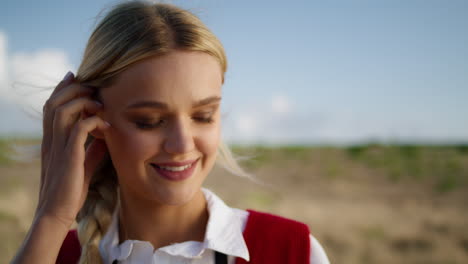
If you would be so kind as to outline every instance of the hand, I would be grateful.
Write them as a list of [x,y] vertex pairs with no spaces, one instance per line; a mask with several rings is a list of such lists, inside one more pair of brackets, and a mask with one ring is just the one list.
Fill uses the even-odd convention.
[[74,221],[86,198],[91,177],[99,163],[107,152],[107,148],[104,141],[99,139],[94,139],[85,151],[84,146],[89,133],[96,129],[102,132],[111,126],[95,114],[103,109],[102,104],[89,98],[94,88],[86,87],[74,82],[74,75],[70,72],[57,86],[45,104],[43,110],[43,138],[41,148],[41,175],[39,200],[35,216],[46,216],[55,218],[69,227]]

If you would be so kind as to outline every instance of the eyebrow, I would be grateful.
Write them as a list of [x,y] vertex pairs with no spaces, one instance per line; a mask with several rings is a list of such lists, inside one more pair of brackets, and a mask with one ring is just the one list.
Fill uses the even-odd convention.
[[[148,108],[154,108],[167,110],[169,108],[167,104],[162,102],[156,101],[149,101],[145,100],[147,101],[139,101],[128,106],[127,109]],[[221,101],[221,97],[217,96],[213,96],[203,99],[202,99],[193,103],[192,106],[194,108],[213,103]]]

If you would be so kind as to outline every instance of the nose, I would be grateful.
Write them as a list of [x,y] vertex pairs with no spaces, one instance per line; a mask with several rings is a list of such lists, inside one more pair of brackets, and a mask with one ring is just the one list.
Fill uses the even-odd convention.
[[179,118],[173,122],[167,132],[166,139],[164,143],[164,148],[167,153],[174,154],[180,154],[187,153],[193,150],[195,146],[193,136],[192,130],[189,122],[185,122]]

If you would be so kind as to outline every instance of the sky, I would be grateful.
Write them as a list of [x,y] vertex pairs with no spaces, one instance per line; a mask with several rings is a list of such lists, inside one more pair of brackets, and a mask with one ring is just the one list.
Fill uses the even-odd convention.
[[[371,141],[417,143],[467,143],[468,137],[468,1],[398,0],[288,1],[267,1],[187,0],[183,1],[167,1],[192,11],[217,35],[226,49],[228,60],[228,70],[223,88],[222,114],[223,136],[229,143],[298,144],[352,144]],[[43,88],[53,87],[69,69],[76,73],[88,38],[98,20],[117,1],[97,0],[66,1],[52,0],[35,1],[18,0],[0,2],[0,135],[41,135],[40,111],[51,91]]]

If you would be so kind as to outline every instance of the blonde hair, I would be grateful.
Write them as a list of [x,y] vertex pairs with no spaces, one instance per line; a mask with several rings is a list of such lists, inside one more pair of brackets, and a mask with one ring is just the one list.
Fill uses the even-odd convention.
[[[122,3],[111,9],[98,25],[90,37],[85,50],[82,62],[78,70],[76,78],[78,82],[98,88],[110,85],[118,74],[134,63],[153,56],[159,56],[177,49],[203,52],[209,54],[218,60],[222,71],[224,83],[224,75],[227,69],[227,61],[223,46],[213,33],[193,14],[176,6],[168,4],[133,1]],[[78,227],[78,236],[82,247],[82,251],[79,263],[103,263],[98,248],[100,240],[107,230],[111,221],[111,216],[118,202],[118,190],[117,175],[108,153],[92,177],[87,198],[77,217]],[[217,163],[232,173],[252,179],[255,179],[240,167],[227,145],[221,142],[218,149]],[[85,146],[92,142],[93,138],[90,134]]]

